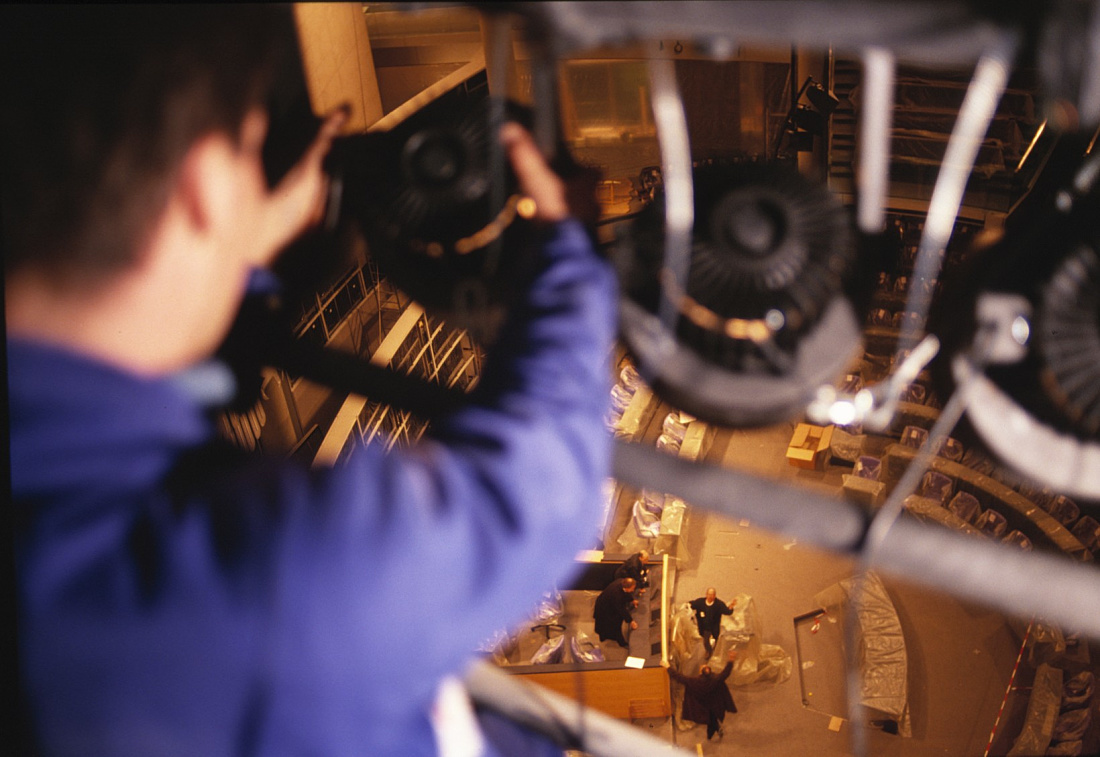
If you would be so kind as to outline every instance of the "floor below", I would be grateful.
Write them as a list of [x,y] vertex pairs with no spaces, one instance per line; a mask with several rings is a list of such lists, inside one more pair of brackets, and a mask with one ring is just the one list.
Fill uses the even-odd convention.
[[[706,755],[739,755],[812,754],[821,756],[852,754],[852,724],[847,720],[846,658],[840,644],[843,635],[827,626],[819,639],[799,654],[795,618],[816,609],[813,595],[853,573],[852,559],[815,550],[766,532],[745,521],[733,522],[710,512],[692,511],[688,520],[686,562],[679,565],[672,601],[677,604],[700,596],[712,585],[721,598],[743,593],[753,596],[762,622],[762,643],[778,645],[793,657],[793,673],[787,681],[731,687],[739,712],[727,716],[723,736],[708,742],[704,726],[672,731],[675,744]],[[908,695],[913,736],[906,738],[861,725],[868,755],[985,755],[1003,703],[1009,702],[998,726],[992,754],[1005,754],[1026,710],[1027,689],[1008,692],[1028,619],[1008,619],[997,612],[888,576],[882,577],[903,628],[908,659]],[[782,479],[811,490],[836,493],[838,485],[827,474],[790,469],[783,454],[795,424],[759,430],[720,431],[710,456],[732,467]]]

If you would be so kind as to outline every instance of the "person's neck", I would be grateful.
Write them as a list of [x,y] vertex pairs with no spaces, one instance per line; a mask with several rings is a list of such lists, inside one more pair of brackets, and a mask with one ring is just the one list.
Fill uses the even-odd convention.
[[5,288],[6,331],[9,336],[54,346],[84,355],[136,374],[148,376],[163,375],[184,367],[190,362],[172,340],[172,329],[160,329],[172,308],[163,298],[154,297],[132,285],[128,276],[124,275],[99,286],[61,283],[38,271],[8,276]]
[[161,376],[189,367],[212,354],[228,330],[247,280],[246,260],[231,255],[212,232],[206,232],[189,217],[182,201],[171,202],[133,264],[124,270],[103,274],[100,281],[88,281],[88,276],[73,272],[63,275],[45,267],[30,267],[8,274],[5,283],[5,309],[8,335],[63,347],[142,376]]

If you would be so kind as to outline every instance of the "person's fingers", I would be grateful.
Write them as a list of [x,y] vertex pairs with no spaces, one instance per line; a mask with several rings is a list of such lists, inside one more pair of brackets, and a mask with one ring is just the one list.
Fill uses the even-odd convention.
[[298,161],[271,192],[269,202],[269,218],[265,232],[270,236],[269,253],[273,255],[291,241],[323,218],[327,196],[327,180],[322,170],[322,163],[330,148],[333,140],[350,117],[350,108],[344,106],[329,114],[324,120],[313,141]]
[[519,182],[521,191],[535,203],[534,219],[550,223],[561,221],[570,214],[562,181],[549,167],[530,134],[516,123],[508,122],[500,128],[500,138]]
[[315,164],[319,167],[323,159],[331,147],[333,139],[337,136],[350,117],[351,109],[347,104],[341,106],[326,116],[318,132],[303,158],[301,163]]

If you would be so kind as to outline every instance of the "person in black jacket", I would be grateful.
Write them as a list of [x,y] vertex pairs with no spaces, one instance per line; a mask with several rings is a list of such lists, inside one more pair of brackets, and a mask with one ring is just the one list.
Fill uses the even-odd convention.
[[642,550],[629,556],[616,570],[614,575],[616,579],[629,577],[634,578],[637,582],[640,595],[649,585],[648,579],[649,565],[648,567],[649,554],[646,550]]
[[691,601],[690,606],[695,613],[699,631],[704,643],[704,648],[708,657],[712,654],[714,643],[720,634],[721,616],[732,614],[736,600],[727,604],[716,598],[716,588],[711,587],[706,590],[705,596]]
[[[721,724],[727,712],[736,713],[737,709],[728,687],[725,683],[732,671],[733,662],[737,655],[736,651],[730,650],[726,666],[716,676],[708,665],[701,666],[699,676],[689,677],[669,668],[668,672],[671,678],[683,684],[685,689],[681,716],[683,720],[687,720],[699,723],[706,723],[708,741],[716,733],[722,735]],[[668,667],[668,662],[662,662],[663,666]]]
[[605,588],[597,598],[594,609],[595,629],[601,641],[612,639],[624,648],[629,646],[623,634],[622,623],[629,623],[631,630],[637,629],[637,622],[632,619],[632,611],[638,604],[633,593],[637,586],[636,579],[628,577],[615,580]]

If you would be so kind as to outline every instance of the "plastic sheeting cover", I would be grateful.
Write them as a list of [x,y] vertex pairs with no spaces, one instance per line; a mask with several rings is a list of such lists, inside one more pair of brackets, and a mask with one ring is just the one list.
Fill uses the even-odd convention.
[[1044,663],[1038,667],[1028,704],[1026,718],[1021,732],[1008,753],[1009,757],[1021,757],[1025,755],[1043,755],[1049,746],[1058,717],[1062,693],[1062,671]]
[[478,652],[486,653],[491,655],[495,663],[499,665],[504,665],[508,664],[507,653],[507,648],[515,642],[506,630],[499,630],[495,632],[477,647]]
[[649,539],[655,538],[660,534],[661,509],[654,511],[647,501],[643,499],[635,500],[633,507],[632,522],[638,536]]
[[1032,632],[1027,641],[1029,662],[1035,666],[1046,663],[1059,657],[1065,653],[1067,648],[1065,637],[1059,626],[1042,620],[1035,620]]
[[832,457],[856,463],[860,457],[865,439],[865,435],[849,433],[836,426],[830,439],[829,450]]
[[603,662],[605,658],[602,651],[597,643],[592,640],[588,635],[579,631],[570,639],[570,650],[572,654],[573,661],[578,662]]
[[683,418],[684,414],[677,412],[672,412],[667,414],[662,424],[662,433],[679,443],[682,443],[686,434],[688,421]]
[[1068,741],[1060,742],[1050,747],[1045,753],[1047,757],[1078,757],[1083,754],[1083,743],[1080,739],[1073,741]]
[[682,441],[663,433],[658,438],[656,444],[656,449],[663,451],[667,451],[673,454],[678,454]]
[[904,508],[918,519],[924,522],[933,522],[974,536],[985,537],[984,533],[977,528],[963,520],[942,506],[937,500],[915,495],[911,495],[904,500]]
[[1059,716],[1052,735],[1052,740],[1057,742],[1081,740],[1091,724],[1091,708],[1083,708],[1069,711]]
[[954,484],[950,478],[936,471],[928,471],[923,476],[917,492],[920,496],[938,500],[942,504],[946,504],[950,498],[954,489]]
[[1091,702],[1095,687],[1095,676],[1092,671],[1082,671],[1065,682],[1063,689],[1063,695],[1062,710],[1068,710],[1086,706]]
[[974,524],[977,529],[994,538],[1001,538],[1005,533],[1007,529],[1007,522],[1003,515],[995,510],[989,509],[982,513],[977,519]]
[[[861,589],[854,599],[859,626],[857,630],[858,661],[861,678],[860,701],[862,705],[893,716],[899,721],[899,733],[904,736],[912,735],[908,714],[907,689],[907,653],[901,625],[891,599],[876,572],[867,572],[860,583]],[[843,580],[815,595],[814,600],[821,608],[831,611],[847,604],[851,597],[855,578]]]
[[565,636],[559,636],[545,642],[535,653],[532,657],[531,664],[557,664],[564,661],[565,641]]
[[660,530],[660,534],[667,535],[677,536],[681,534],[684,519],[686,511],[686,506],[684,502],[677,498],[670,498],[663,510],[661,515]]
[[875,481],[878,481],[881,474],[882,466],[881,459],[871,456],[860,456],[855,465],[853,471],[855,476],[864,478]]
[[981,508],[977,498],[966,492],[958,492],[951,500],[947,507],[954,514],[966,522],[973,524],[981,513]]
[[559,591],[554,590],[543,594],[539,604],[531,618],[536,624],[543,624],[556,623],[561,617],[563,613],[563,599]]

